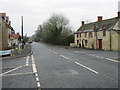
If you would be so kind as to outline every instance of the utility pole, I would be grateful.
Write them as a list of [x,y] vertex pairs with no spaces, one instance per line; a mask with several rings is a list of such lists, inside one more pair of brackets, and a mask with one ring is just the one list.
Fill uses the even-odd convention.
[[21,24],[21,28],[22,40],[22,50],[24,48],[23,37],[23,15],[21,18],[21,22],[22,26]]

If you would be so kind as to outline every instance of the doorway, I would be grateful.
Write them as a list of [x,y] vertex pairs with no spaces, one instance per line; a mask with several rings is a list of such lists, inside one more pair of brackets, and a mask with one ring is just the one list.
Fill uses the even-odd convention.
[[99,48],[101,51],[102,47],[102,39],[98,39]]

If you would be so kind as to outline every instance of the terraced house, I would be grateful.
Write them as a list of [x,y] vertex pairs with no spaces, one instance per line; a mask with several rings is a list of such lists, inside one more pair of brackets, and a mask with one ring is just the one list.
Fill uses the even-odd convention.
[[0,13],[0,51],[4,50],[8,50],[9,49],[12,47],[13,40],[13,36],[15,32],[15,30],[11,27],[10,23],[11,25],[11,21],[9,21],[9,17],[5,15],[7,14],[5,13]]
[[86,24],[85,25],[84,21],[82,21],[82,25],[77,31],[75,34],[75,45],[78,47],[93,49],[112,50],[120,50],[119,39],[120,41],[120,12],[118,12],[118,16],[116,17],[104,20],[103,21],[102,16],[98,16],[98,21]]

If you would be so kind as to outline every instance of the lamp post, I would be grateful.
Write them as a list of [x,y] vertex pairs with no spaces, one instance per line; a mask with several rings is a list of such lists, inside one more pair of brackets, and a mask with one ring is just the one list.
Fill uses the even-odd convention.
[[22,50],[24,48],[23,39],[23,15],[21,18],[21,22],[22,26],[21,24],[21,28],[22,40]]

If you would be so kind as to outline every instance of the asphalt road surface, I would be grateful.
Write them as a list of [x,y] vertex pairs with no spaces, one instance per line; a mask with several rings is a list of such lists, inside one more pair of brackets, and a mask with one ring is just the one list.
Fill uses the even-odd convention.
[[120,63],[114,59],[119,57],[118,56],[118,52],[93,50],[82,49],[78,48],[70,48],[66,49],[62,47],[54,46],[41,43],[34,43],[36,42],[32,43],[32,47],[33,55],[31,55],[26,57],[11,59],[7,60],[3,60],[2,63],[3,69],[2,67],[2,72],[0,76],[2,76],[2,88],[118,88],[118,63]]

